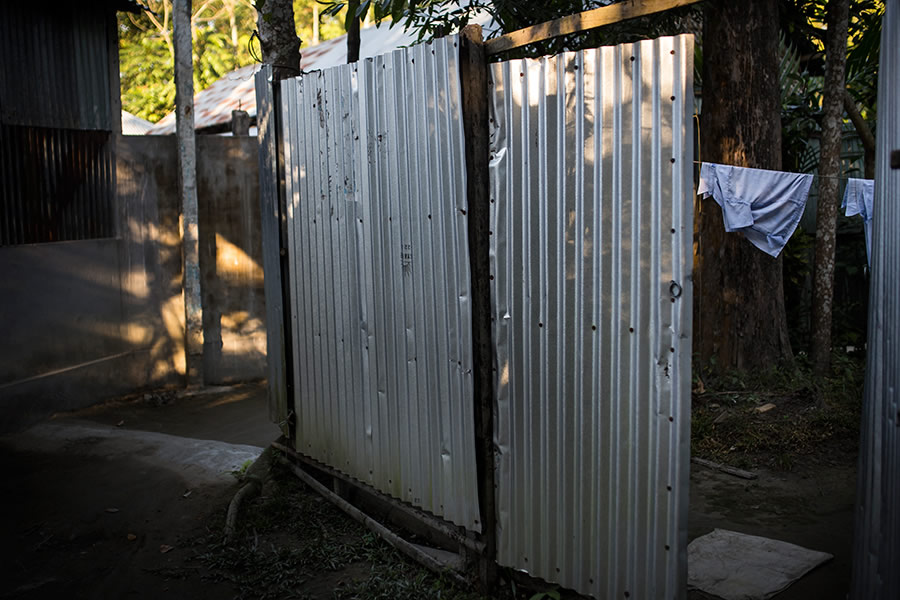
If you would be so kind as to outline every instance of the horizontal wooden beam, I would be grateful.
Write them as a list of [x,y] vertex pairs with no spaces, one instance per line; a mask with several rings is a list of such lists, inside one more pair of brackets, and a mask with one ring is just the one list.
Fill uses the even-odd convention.
[[530,44],[560,36],[584,31],[634,18],[695,4],[704,0],[625,0],[625,1],[532,26],[486,41],[484,45],[486,55],[493,55]]

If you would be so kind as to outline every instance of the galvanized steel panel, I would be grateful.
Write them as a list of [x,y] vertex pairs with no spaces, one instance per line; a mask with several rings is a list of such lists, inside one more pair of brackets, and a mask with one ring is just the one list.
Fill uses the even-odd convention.
[[516,60],[492,65],[491,157],[493,310],[497,359],[498,563],[600,598],[680,598],[685,594],[689,457],[692,197],[690,123],[692,106],[693,37],[685,35],[531,60]]
[[290,260],[290,288],[297,426],[296,449],[382,491],[473,531],[480,531],[474,435],[469,259],[466,229],[466,180],[460,104],[457,37],[301,76],[281,83]]
[[900,39],[900,0],[888,0],[882,26],[878,100],[878,116],[870,293],[868,321],[868,348],[861,435],[853,573],[851,590],[853,599],[895,599],[900,597],[900,425],[900,277],[900,176],[900,169],[891,169],[890,153],[900,151]]

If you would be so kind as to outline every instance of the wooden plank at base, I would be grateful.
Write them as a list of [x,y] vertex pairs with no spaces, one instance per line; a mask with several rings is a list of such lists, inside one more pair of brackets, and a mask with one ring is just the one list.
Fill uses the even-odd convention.
[[696,457],[692,457],[690,462],[744,479],[752,480],[758,478],[757,474],[744,470]]
[[485,42],[485,54],[489,56],[534,43],[560,36],[584,31],[634,18],[694,4],[704,0],[627,0],[615,4],[564,17],[516,31]]

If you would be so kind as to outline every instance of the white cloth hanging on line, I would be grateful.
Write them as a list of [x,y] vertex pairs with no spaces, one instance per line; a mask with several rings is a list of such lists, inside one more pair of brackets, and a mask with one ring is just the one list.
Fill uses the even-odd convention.
[[872,225],[874,193],[874,180],[850,178],[847,182],[843,198],[842,206],[845,210],[845,216],[849,217],[857,215],[863,217],[868,264],[871,265],[871,247]]
[[697,193],[705,198],[711,195],[722,209],[726,232],[740,231],[754,246],[774,257],[778,256],[795,230],[803,214],[808,197],[813,175],[741,167],[703,162],[700,171],[700,181]]

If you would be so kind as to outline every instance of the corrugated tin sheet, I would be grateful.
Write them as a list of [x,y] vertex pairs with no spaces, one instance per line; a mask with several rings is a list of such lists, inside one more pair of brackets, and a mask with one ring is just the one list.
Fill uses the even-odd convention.
[[492,65],[491,157],[493,310],[497,359],[498,563],[599,598],[683,598],[685,591],[689,461],[692,196],[690,128],[692,107],[693,37],[678,36],[533,60],[517,60]]
[[465,175],[456,36],[436,42],[302,76],[282,83],[282,110],[289,227],[291,320],[293,330],[298,450],[384,492],[474,531],[480,530],[475,459],[469,266],[466,227]]
[[110,40],[111,23],[115,15],[109,7],[88,3],[55,3],[1,2],[0,7],[0,100],[0,122],[14,125],[76,129],[113,130],[111,94],[116,93],[110,82],[110,59],[115,40]]
[[107,131],[85,131],[17,126],[0,124],[0,245],[11,245],[115,237],[115,174],[111,134]]
[[900,597],[900,443],[900,277],[900,183],[900,169],[890,169],[891,151],[900,151],[900,37],[900,0],[887,0],[882,29],[878,100],[878,114],[872,256],[869,310],[867,364],[862,421],[852,592],[852,598],[860,600],[893,600]]

